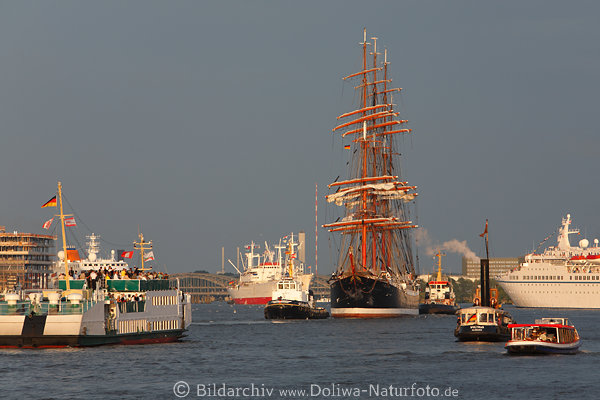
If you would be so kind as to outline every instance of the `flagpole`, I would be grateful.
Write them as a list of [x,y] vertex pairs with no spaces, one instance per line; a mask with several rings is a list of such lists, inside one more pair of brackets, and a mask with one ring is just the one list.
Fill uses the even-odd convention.
[[70,278],[68,266],[68,261],[66,245],[66,238],[64,222],[63,206],[62,195],[62,186],[60,180],[58,183],[58,194],[60,206],[60,215],[62,232],[63,250],[63,256],[65,268],[66,280],[66,291],[70,291],[70,284],[69,280]]
[[486,258],[489,259],[489,252],[488,235],[489,235],[488,230],[488,220],[486,219],[485,237],[486,251]]

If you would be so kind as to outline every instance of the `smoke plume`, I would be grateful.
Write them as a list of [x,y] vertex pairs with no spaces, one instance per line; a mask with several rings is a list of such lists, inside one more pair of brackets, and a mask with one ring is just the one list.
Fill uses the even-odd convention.
[[445,242],[441,244],[434,242],[429,235],[428,231],[424,228],[418,228],[416,231],[415,237],[419,246],[425,249],[426,254],[429,256],[434,256],[437,251],[446,251],[461,254],[468,259],[479,260],[475,253],[468,247],[466,240],[461,241],[454,239]]

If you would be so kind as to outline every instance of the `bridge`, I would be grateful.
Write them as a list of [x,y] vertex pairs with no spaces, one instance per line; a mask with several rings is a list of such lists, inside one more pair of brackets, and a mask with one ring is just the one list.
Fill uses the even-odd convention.
[[[203,273],[175,273],[169,275],[172,281],[179,279],[181,290],[186,293],[191,295],[193,303],[205,303],[217,300],[225,300],[228,296],[227,287],[237,284],[239,278],[226,275]],[[322,276],[313,277],[310,288],[314,293],[316,298],[329,297],[329,286],[327,283],[328,276]]]

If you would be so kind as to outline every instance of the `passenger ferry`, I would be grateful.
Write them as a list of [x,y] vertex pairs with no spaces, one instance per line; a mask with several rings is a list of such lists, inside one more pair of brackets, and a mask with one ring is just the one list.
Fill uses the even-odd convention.
[[[0,347],[37,348],[94,346],[108,344],[136,344],[169,342],[181,339],[192,320],[191,297],[179,290],[179,285],[172,286],[168,279],[155,279],[159,274],[148,273],[144,266],[143,256],[141,273],[131,279],[112,279],[102,271],[98,271],[100,278],[95,280],[92,288],[86,279],[70,279],[69,257],[64,257],[65,279],[58,281],[58,289],[21,290],[5,293],[0,297]],[[58,197],[63,243],[63,254],[67,254],[62,201],[62,185],[58,182]],[[140,242],[134,242],[134,248],[139,249],[142,255],[151,247],[151,242],[146,242],[140,233]],[[44,207],[57,207],[55,195]]]
[[543,318],[536,320],[534,324],[513,324],[509,325],[511,332],[511,339],[506,343],[505,347],[509,354],[515,355],[526,354],[573,354],[577,353],[581,344],[580,338],[578,333],[574,326],[570,323],[567,318]]
[[[588,239],[579,240],[579,246],[571,246],[569,239],[569,234],[579,234],[579,230],[570,229],[571,215],[567,214],[566,218],[562,218],[562,225],[558,230],[557,245],[549,247],[540,254],[532,253],[525,256],[525,261],[517,267],[495,279],[509,296],[515,305],[519,307],[559,308],[581,308],[596,309],[600,308],[600,248],[598,239],[594,239],[594,245],[590,246]],[[540,244],[542,245],[551,235]]]

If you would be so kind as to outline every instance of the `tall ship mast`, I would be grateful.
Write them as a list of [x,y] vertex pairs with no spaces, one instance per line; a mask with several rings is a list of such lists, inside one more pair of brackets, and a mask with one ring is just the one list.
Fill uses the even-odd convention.
[[373,43],[367,43],[366,28],[363,32],[362,53],[362,70],[342,79],[356,79],[359,83],[355,88],[360,101],[357,109],[340,115],[337,119],[343,121],[332,130],[344,137],[344,147],[350,150],[350,159],[348,163],[348,179],[329,184],[330,194],[326,196],[328,202],[345,207],[345,214],[341,220],[323,225],[331,232],[341,235],[337,267],[329,281],[331,290],[331,313],[333,317],[367,318],[418,315],[419,288],[416,282],[412,248],[411,230],[417,227],[409,218],[409,203],[416,197],[415,188],[400,178],[399,147],[398,135],[412,132],[403,125],[409,121],[398,119],[399,113],[394,110],[393,95],[402,89],[391,87],[391,80],[388,76],[387,50],[384,51],[383,63],[378,59],[377,38],[371,38]]

